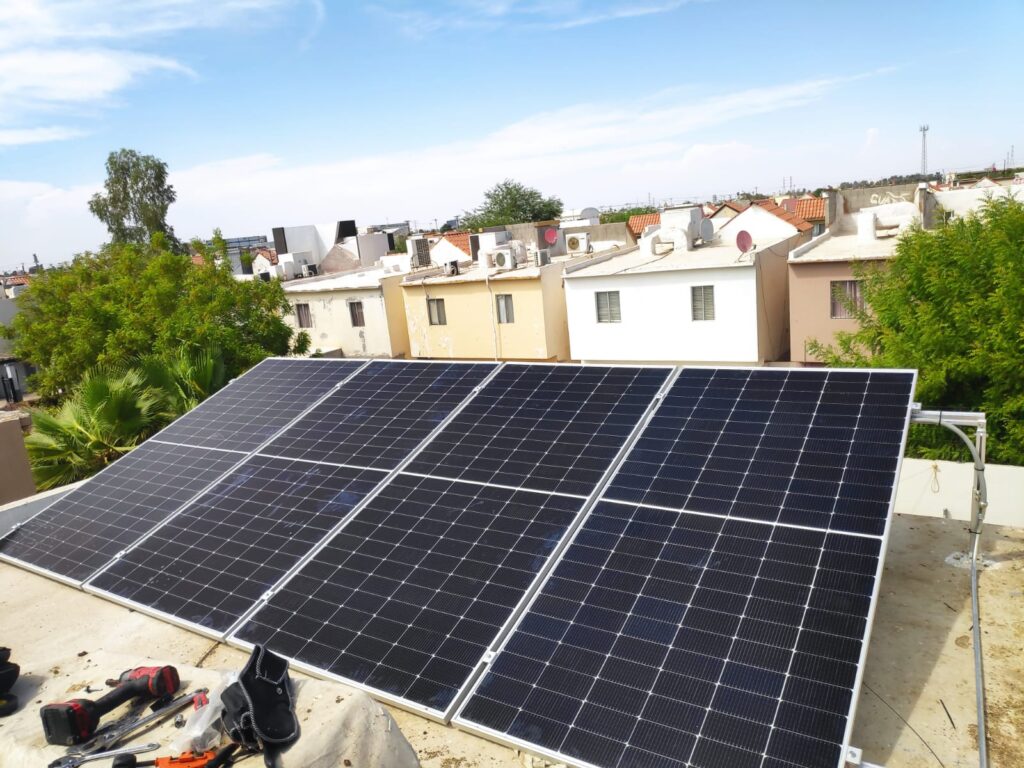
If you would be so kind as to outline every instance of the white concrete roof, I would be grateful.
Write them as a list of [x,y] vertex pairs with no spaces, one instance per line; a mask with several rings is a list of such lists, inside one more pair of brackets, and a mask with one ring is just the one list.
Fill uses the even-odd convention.
[[372,269],[325,275],[288,281],[282,284],[286,293],[305,293],[374,288],[379,287],[380,280],[385,277],[398,275],[400,273],[385,269],[376,268]]
[[789,258],[789,263],[842,262],[860,260],[881,260],[890,258],[894,253],[898,239],[895,235],[891,236],[884,236],[872,241],[861,241],[855,233],[841,231],[837,233],[826,233],[809,242],[806,250],[794,249]]
[[753,256],[759,250],[771,247],[788,238],[780,238],[769,242],[759,242],[752,252],[743,255],[731,241],[720,241],[688,251],[675,250],[666,255],[655,255],[636,247],[620,255],[597,261],[593,265],[575,269],[565,274],[566,278],[594,277],[621,274],[637,274],[701,269],[751,267],[754,262]]
[[494,267],[486,268],[481,263],[468,260],[459,262],[460,274],[456,276],[447,276],[438,268],[422,271],[422,278],[416,273],[410,273],[403,281],[403,285],[428,285],[479,282],[485,280],[495,281],[533,279],[539,278],[543,269],[558,269],[603,254],[595,254],[590,256],[563,256],[553,258],[551,264],[540,267],[533,266],[529,264],[521,265],[512,270]]

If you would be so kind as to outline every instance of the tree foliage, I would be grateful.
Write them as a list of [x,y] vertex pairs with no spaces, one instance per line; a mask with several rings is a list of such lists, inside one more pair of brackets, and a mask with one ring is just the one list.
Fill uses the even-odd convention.
[[206,350],[192,351],[183,348],[168,358],[148,356],[127,367],[98,367],[91,370],[60,405],[50,410],[33,410],[33,431],[25,440],[37,487],[42,490],[59,486],[88,477],[129,451],[153,433],[195,406],[226,383],[224,367],[218,355]]
[[202,256],[202,264],[194,264],[189,256],[172,251],[160,234],[149,244],[111,243],[96,253],[79,254],[70,265],[40,273],[17,299],[19,311],[6,334],[13,337],[15,354],[38,368],[30,383],[43,397],[54,398],[71,390],[92,366],[120,366],[150,354],[169,359],[183,348],[219,350],[227,376],[233,377],[265,357],[300,352],[310,344],[307,333],[294,334],[281,317],[290,308],[278,281],[239,281],[234,278],[226,258],[224,240],[216,233],[212,248],[193,240],[192,249]]
[[652,214],[658,212],[658,208],[651,206],[634,206],[603,212],[600,216],[600,223],[605,224],[610,223],[627,222],[634,215]]
[[166,219],[168,208],[176,200],[176,193],[167,180],[167,165],[154,156],[140,154],[134,150],[122,149],[109,155],[106,164],[105,194],[95,193],[89,202],[89,210],[107,226],[112,242],[116,244],[131,243],[148,244],[154,235],[160,234],[173,251],[183,250]]
[[[894,257],[885,266],[859,269],[866,309],[856,312],[861,330],[838,334],[835,347],[811,346],[815,353],[831,365],[913,368],[920,370],[916,398],[929,408],[985,411],[988,416],[990,458],[995,461],[1024,464],[1024,231],[1024,202],[1013,197],[988,200],[977,214],[955,219],[934,230],[913,229],[898,242]],[[935,458],[963,457],[955,443],[933,427],[917,427],[910,437],[917,454]]]
[[473,229],[556,219],[561,215],[563,208],[562,201],[556,197],[544,197],[541,192],[510,179],[506,179],[484,193],[484,203],[473,211],[465,214],[460,221],[464,229]]

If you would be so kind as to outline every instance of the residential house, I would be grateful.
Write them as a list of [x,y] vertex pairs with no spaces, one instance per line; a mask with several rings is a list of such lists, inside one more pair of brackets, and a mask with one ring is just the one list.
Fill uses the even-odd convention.
[[748,208],[750,204],[747,200],[733,200],[721,203],[707,218],[711,219],[714,227],[716,231],[720,228],[727,222]]
[[398,263],[374,268],[288,281],[282,286],[293,311],[284,318],[294,329],[307,331],[311,338],[311,351],[338,356],[381,357],[407,357],[410,352],[404,301],[401,286],[404,271]]
[[[402,284],[412,357],[423,358],[490,359],[561,361],[569,360],[569,345],[562,277],[564,266],[572,261],[562,257],[549,263],[547,253],[528,252],[522,241],[500,238],[492,247],[479,249],[476,261],[457,245],[442,246],[444,255],[458,253],[462,258],[439,267],[416,270],[407,275]],[[439,251],[431,250],[432,258]]]
[[3,286],[3,292],[6,297],[11,299],[15,298],[26,290],[31,279],[30,275],[26,274],[9,275],[2,278]]
[[808,238],[811,226],[778,207],[749,206],[714,230],[699,206],[683,206],[662,211],[659,227],[640,238],[639,245],[623,253],[604,256],[568,266],[565,271],[565,291],[572,359],[590,362],[690,362],[757,364],[785,359],[788,350],[787,261],[789,252]]
[[[893,256],[899,235],[916,222],[930,223],[934,203],[927,184],[921,183],[912,202],[907,200],[902,190],[891,196],[888,191],[876,189],[869,198],[858,190],[844,191],[839,198],[843,212],[828,230],[792,252],[789,257],[790,345],[792,361],[816,365],[822,361],[811,350],[813,340],[827,346],[835,344],[837,332],[853,332],[859,327],[854,311],[863,305],[858,265],[883,262]],[[856,207],[856,200],[868,202],[872,200],[890,200],[880,204]]]
[[[13,343],[9,340],[0,335],[0,399],[9,402],[19,402],[27,391],[27,377],[31,372],[30,368],[13,354]],[[10,325],[17,314],[18,310],[16,302],[11,298],[0,296],[0,326]]]
[[822,234],[827,229],[826,218],[826,210],[827,198],[806,195],[798,198],[787,198],[781,202],[783,207],[805,221],[811,224],[813,228],[812,233],[815,237]]
[[627,223],[627,228],[633,236],[635,240],[639,240],[649,226],[660,226],[661,217],[660,213],[651,213],[647,214],[638,214],[630,216]]

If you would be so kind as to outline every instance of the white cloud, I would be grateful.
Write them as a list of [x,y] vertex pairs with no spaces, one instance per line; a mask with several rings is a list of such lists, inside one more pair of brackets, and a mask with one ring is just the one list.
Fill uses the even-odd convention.
[[[83,126],[52,126],[53,116],[79,114],[86,105],[91,109],[108,106],[115,95],[157,70],[190,75],[192,69],[177,60],[144,52],[156,38],[189,30],[259,23],[285,8],[298,4],[300,0],[99,0],[1,0],[0,5],[0,124],[4,145],[66,139],[82,134]],[[325,16],[322,0],[308,0],[313,10],[313,25],[309,36],[313,35]]]
[[[699,98],[682,91],[662,93],[628,104],[584,104],[528,117],[476,139],[411,150],[325,161],[297,166],[271,154],[256,154],[171,172],[179,200],[171,209],[171,222],[180,236],[207,235],[218,226],[228,235],[269,234],[271,227],[354,218],[364,224],[387,219],[416,219],[425,225],[475,206],[488,186],[508,176],[562,197],[568,206],[616,204],[646,197],[649,191],[659,198],[729,193],[792,172],[798,155],[809,168],[834,156],[834,147],[824,144],[818,150],[806,142],[790,147],[763,149],[730,136],[750,136],[747,118],[810,103],[840,87],[847,79],[827,78]],[[18,263],[33,252],[50,261],[99,245],[105,232],[87,211],[86,200],[101,184],[66,190],[49,186],[0,182],[0,266]],[[713,128],[718,139],[694,141],[690,135]]]

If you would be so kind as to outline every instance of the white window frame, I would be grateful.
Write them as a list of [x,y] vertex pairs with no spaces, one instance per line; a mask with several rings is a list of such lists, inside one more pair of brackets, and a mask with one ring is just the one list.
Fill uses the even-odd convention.
[[500,324],[512,324],[515,322],[514,305],[512,294],[499,294],[495,295],[496,305],[497,322]]
[[621,323],[621,309],[620,292],[617,290],[613,291],[599,291],[595,292],[595,300],[596,320],[598,324],[611,323]]
[[691,287],[691,320],[695,322],[710,322],[716,320],[715,311],[715,304],[714,285],[695,285]]
[[446,319],[445,302],[444,298],[427,298],[427,307],[429,324],[433,326],[440,326],[447,325]]
[[[842,320],[856,319],[855,311],[864,309],[864,302],[862,288],[862,280],[856,279],[847,279],[830,281],[829,301],[830,305],[830,318]],[[853,302],[854,310],[847,306],[847,300]]]

